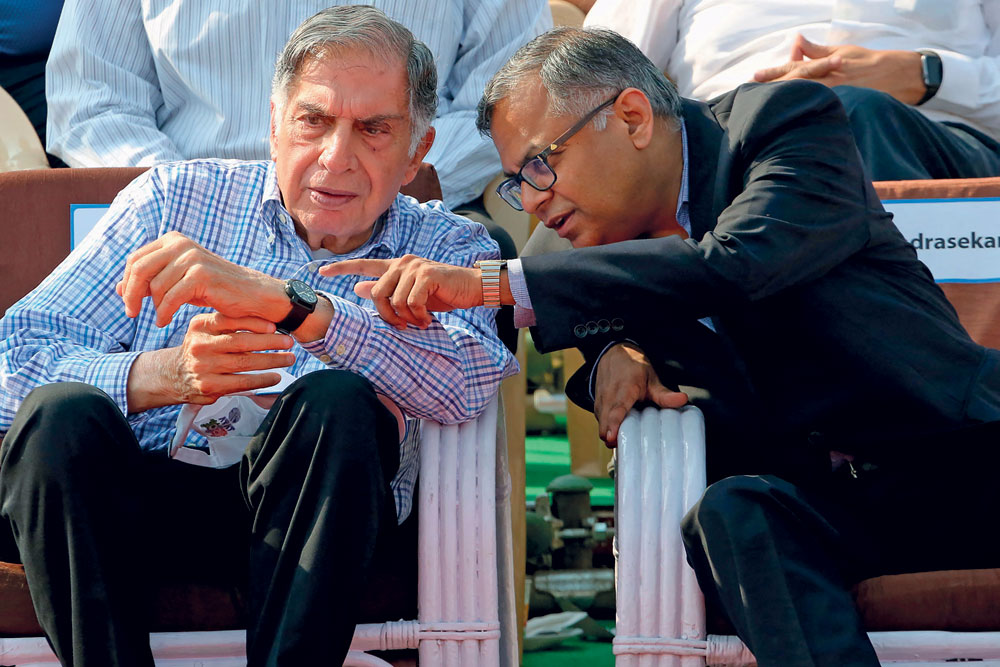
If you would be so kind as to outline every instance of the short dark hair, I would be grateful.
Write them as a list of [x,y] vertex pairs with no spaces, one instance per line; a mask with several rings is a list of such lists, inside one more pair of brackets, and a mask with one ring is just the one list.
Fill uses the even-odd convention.
[[[613,31],[596,28],[577,28],[564,26],[553,29],[535,38],[517,51],[487,84],[477,109],[477,127],[482,134],[489,136],[493,113],[497,104],[511,95],[526,77],[537,74],[546,90],[553,110],[558,114],[582,116],[602,102],[629,87],[640,89],[649,99],[655,115],[676,121],[681,114],[681,99],[675,87],[633,43]],[[602,130],[609,110],[595,117],[594,124]]]

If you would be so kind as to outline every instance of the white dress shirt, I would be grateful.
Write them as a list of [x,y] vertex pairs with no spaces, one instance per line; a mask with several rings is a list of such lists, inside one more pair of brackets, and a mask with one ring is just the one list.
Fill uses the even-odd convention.
[[435,143],[425,159],[436,166],[447,205],[453,206],[475,198],[501,167],[496,151],[474,128],[475,109],[486,83],[519,46],[551,26],[551,14],[545,0],[369,0],[337,3],[330,0],[228,0],[218,3],[183,0],[66,0],[47,65],[48,150],[72,166],[146,166],[167,161],[205,157],[268,159],[270,84],[274,63],[291,33],[304,19],[333,4],[372,4],[407,27],[432,50],[437,62],[439,102]]
[[659,67],[675,81],[682,96],[706,100],[729,91],[751,79],[757,70],[787,62],[797,32],[816,43],[829,45],[852,44],[875,50],[934,50],[943,60],[943,81],[937,94],[918,109],[933,120],[965,123],[1000,140],[1000,0],[598,0],[586,17],[586,25],[609,27],[632,40]]

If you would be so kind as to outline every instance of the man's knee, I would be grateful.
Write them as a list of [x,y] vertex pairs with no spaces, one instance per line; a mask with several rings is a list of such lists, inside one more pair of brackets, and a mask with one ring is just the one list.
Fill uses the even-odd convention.
[[[398,444],[398,432],[395,418],[382,403],[368,380],[352,372],[340,370],[325,370],[306,374],[290,385],[281,396],[279,410],[286,413],[286,418],[277,417],[269,428],[300,428],[295,446],[301,456],[307,456],[303,440],[314,440],[315,455],[340,458],[372,458],[372,449],[379,441],[389,439],[394,445]],[[333,442],[339,441],[345,433],[356,433],[361,431],[372,437],[353,438],[351,447],[332,446]],[[284,433],[270,433],[266,439],[275,444],[287,440]]]
[[20,445],[32,447],[32,455],[40,457],[47,465],[57,466],[78,454],[86,453],[74,451],[81,446],[79,438],[68,437],[74,432],[95,427],[105,427],[115,419],[124,420],[123,415],[111,398],[101,390],[89,384],[74,382],[61,382],[41,386],[31,391],[27,396],[15,416],[9,436],[4,440],[4,447]]
[[893,124],[896,114],[904,105],[888,94],[875,89],[852,86],[839,86],[832,89],[840,98],[852,126],[857,134],[859,130]]
[[44,411],[55,418],[67,418],[74,415],[78,418],[82,411],[95,411],[102,413],[108,409],[118,412],[117,407],[108,395],[93,385],[77,382],[59,382],[40,386],[34,389],[27,395],[18,412],[18,417],[27,414],[35,414],[39,411]]
[[739,522],[741,517],[745,516],[749,508],[768,504],[773,501],[773,488],[775,479],[765,476],[753,476],[742,475],[725,478],[708,487],[701,498],[688,512],[682,520],[681,528],[685,544],[689,550],[695,547],[704,548],[708,543],[716,541],[722,534],[730,535],[734,522]]
[[262,491],[267,488],[299,489],[315,483],[327,489],[330,484],[364,495],[363,486],[370,483],[381,488],[381,476],[374,473],[381,467],[386,475],[398,465],[398,432],[395,418],[381,402],[369,382],[356,374],[338,370],[324,370],[307,374],[290,385],[282,394],[246,451],[242,475],[250,505],[258,508],[263,501]]
[[324,370],[307,374],[293,382],[282,394],[282,401],[291,401],[298,405],[309,405],[311,409],[320,409],[335,417],[339,416],[348,418],[357,411],[371,409],[380,404],[371,383],[366,379],[350,371],[338,370]]
[[85,383],[63,382],[41,386],[31,391],[22,404],[3,443],[1,477],[8,487],[15,475],[19,487],[23,489],[21,485],[72,484],[90,477],[86,472],[89,466],[102,465],[106,455],[95,449],[113,446],[116,419],[120,428],[127,430],[122,413],[110,397],[98,388]]

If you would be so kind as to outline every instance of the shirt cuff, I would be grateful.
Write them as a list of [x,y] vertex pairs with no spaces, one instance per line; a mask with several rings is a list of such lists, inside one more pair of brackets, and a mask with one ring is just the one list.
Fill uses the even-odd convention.
[[512,259],[507,262],[507,272],[510,289],[515,302],[514,315],[514,324],[516,328],[523,328],[536,325],[536,321],[527,287],[522,265],[520,259]]
[[536,318],[533,310],[523,308],[515,304],[513,320],[515,328],[523,328],[535,326],[536,322]]
[[301,345],[303,349],[331,368],[346,370],[353,370],[365,367],[372,356],[372,349],[368,343],[370,334],[374,327],[374,314],[358,305],[332,295],[327,295],[334,306],[334,315],[324,337]]
[[143,351],[130,351],[118,353],[100,355],[89,364],[82,381],[92,385],[106,393],[122,411],[123,415],[129,415],[129,410],[127,398],[128,392],[128,381],[132,365]]
[[949,104],[964,107],[971,107],[979,96],[980,85],[978,68],[974,59],[959,53],[929,47],[921,50],[933,51],[938,54],[942,61],[942,81],[937,93],[919,108],[926,109],[933,109],[941,107],[948,108]]
[[521,261],[519,258],[507,261],[508,280],[511,292],[516,305],[528,310],[532,310],[532,303],[528,291]]

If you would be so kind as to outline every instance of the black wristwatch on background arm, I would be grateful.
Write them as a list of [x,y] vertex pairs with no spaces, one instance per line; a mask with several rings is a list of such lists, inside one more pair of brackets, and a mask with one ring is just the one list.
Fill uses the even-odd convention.
[[939,91],[943,76],[943,66],[942,61],[939,55],[932,51],[920,50],[916,52],[921,53],[921,65],[922,77],[925,88],[925,92],[923,96],[916,104],[916,106],[922,105],[933,97]]
[[304,321],[316,308],[318,297],[316,293],[309,285],[302,281],[294,279],[290,279],[285,282],[284,290],[292,305],[292,310],[284,319],[276,323],[278,333],[290,334],[301,326]]

